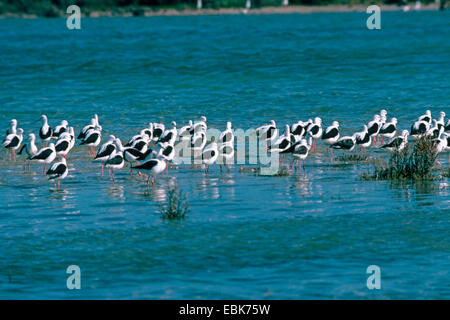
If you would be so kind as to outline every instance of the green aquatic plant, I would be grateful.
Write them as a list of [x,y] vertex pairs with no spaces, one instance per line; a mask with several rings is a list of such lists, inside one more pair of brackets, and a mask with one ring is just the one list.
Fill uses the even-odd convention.
[[167,200],[165,204],[161,203],[159,204],[159,208],[161,215],[162,219],[176,220],[183,219],[188,212],[189,205],[188,204],[186,195],[183,196],[183,192],[178,189],[179,188],[175,186],[169,188]]
[[363,180],[430,180],[434,179],[433,174],[433,167],[436,161],[437,155],[436,149],[432,138],[428,136],[424,136],[417,139],[411,149],[408,143],[401,152],[395,151],[392,153],[387,164],[383,165],[377,165],[373,173],[372,174],[366,173],[360,175]]

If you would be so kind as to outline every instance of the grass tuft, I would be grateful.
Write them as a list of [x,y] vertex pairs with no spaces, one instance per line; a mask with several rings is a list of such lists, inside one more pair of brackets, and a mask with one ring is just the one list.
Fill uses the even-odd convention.
[[169,188],[168,196],[167,200],[165,204],[159,203],[159,207],[162,219],[176,220],[183,219],[188,212],[189,205],[188,204],[186,195],[183,196],[183,193],[176,186]]
[[375,170],[372,174],[366,173],[360,175],[363,180],[433,180],[433,167],[437,157],[437,153],[431,137],[427,136],[423,136],[414,142],[412,149],[409,144],[400,152],[395,151],[391,155],[388,163],[387,164],[375,167]]

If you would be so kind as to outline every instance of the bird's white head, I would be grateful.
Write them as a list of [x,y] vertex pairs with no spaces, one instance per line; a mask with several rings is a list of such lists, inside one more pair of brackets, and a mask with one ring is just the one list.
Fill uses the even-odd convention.
[[175,121],[171,121],[173,122],[171,123],[174,128],[176,128],[177,125]]
[[62,120],[61,123],[62,126],[67,127],[68,126],[68,122],[66,120]]
[[426,110],[425,115],[426,113],[426,115],[431,117],[431,111],[430,110]]
[[270,122],[273,127],[276,127],[276,122],[273,120],[270,121]]
[[405,137],[407,137],[409,134],[408,130],[403,130],[402,132],[402,136]]
[[29,140],[31,141],[35,141],[35,134],[31,133],[29,135]]
[[393,117],[391,120],[391,121],[393,124],[397,124],[398,121],[397,118]]
[[318,125],[321,125],[322,121],[320,117],[315,117],[314,119],[314,123]]
[[227,130],[231,130],[232,124],[229,120],[227,123]]
[[446,114],[445,112],[441,111],[440,114],[440,118],[443,119],[445,118]]
[[204,116],[201,116],[201,121],[206,122],[207,120],[208,119]]
[[332,126],[337,127],[339,127],[339,122],[337,121],[333,121],[332,124]]
[[384,109],[383,108],[380,112],[380,116],[386,116],[387,115],[387,111]]
[[21,128],[17,129],[17,131],[18,135],[22,135],[24,132],[25,131]]

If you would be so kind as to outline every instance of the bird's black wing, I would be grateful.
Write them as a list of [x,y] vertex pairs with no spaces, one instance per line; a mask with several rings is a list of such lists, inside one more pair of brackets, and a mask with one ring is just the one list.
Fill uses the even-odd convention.
[[53,150],[49,148],[45,148],[47,149],[44,149],[40,152],[31,158],[31,160],[43,160],[49,157]]
[[18,155],[21,155],[24,149],[27,145],[25,144],[23,145],[22,146],[19,150],[18,153]]
[[331,145],[332,148],[339,149],[349,149],[353,147],[354,143],[352,139],[345,139],[340,141],[339,141]]
[[381,134],[387,134],[395,132],[396,128],[395,125],[391,124],[384,128],[381,128],[379,132]]
[[216,154],[215,150],[208,150],[202,153],[202,158],[206,160],[209,159],[213,158]]
[[111,144],[108,144],[103,152],[97,154],[94,159],[98,159],[97,158],[106,156],[112,154],[112,152],[116,149],[115,145]]
[[66,140],[62,140],[61,142],[56,144],[55,149],[56,152],[58,152],[66,150],[69,146],[69,142]]
[[18,146],[20,142],[20,140],[18,136],[14,136],[11,140],[11,141],[7,146],[6,144],[6,148],[13,148]]
[[65,172],[67,168],[65,164],[64,163],[60,163],[60,164],[56,166],[57,167],[53,169],[51,168],[49,169],[46,174],[49,175],[56,175],[60,176],[61,175]]
[[137,169],[150,170],[158,164],[158,161],[154,159],[152,159],[142,164],[137,166],[133,166],[132,168]]
[[111,164],[112,165],[118,165],[122,163],[123,161],[123,157],[119,154],[110,159],[105,162],[105,165]]
[[100,134],[96,132],[91,134],[88,137],[80,143],[81,145],[86,144],[93,143],[98,139],[99,135]]
[[339,133],[338,129],[334,127],[335,128],[333,128],[327,132],[324,132],[322,136],[322,139],[327,139],[331,138],[336,137]]

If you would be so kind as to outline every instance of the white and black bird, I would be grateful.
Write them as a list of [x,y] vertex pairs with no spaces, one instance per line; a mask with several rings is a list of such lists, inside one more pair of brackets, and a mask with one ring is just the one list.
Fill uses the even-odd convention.
[[447,124],[446,122],[444,130],[446,133],[450,133],[450,119],[448,119]]
[[226,130],[224,131],[220,134],[218,142],[221,144],[227,144],[235,146],[234,145],[234,136],[232,128],[232,124],[229,120],[227,123]]
[[444,127],[444,132],[445,130],[445,116],[446,116],[445,112],[441,111],[440,114],[440,115],[437,121],[437,125],[439,129],[442,127]]
[[123,155],[124,154],[120,151],[114,150],[107,160],[105,162],[105,167],[107,167],[111,172],[112,178],[115,183],[115,178],[114,171],[117,170],[121,169],[124,167],[125,161]]
[[274,143],[269,146],[269,152],[281,153],[286,150],[291,146],[291,144],[295,142],[295,137],[292,136],[290,132],[290,126],[286,124],[285,128],[285,132],[276,139]]
[[418,120],[412,125],[410,130],[410,134],[413,139],[416,139],[421,136],[425,134],[426,134],[430,127],[430,123],[426,121]]
[[191,149],[196,153],[200,151],[205,147],[207,140],[206,133],[203,131],[199,131],[192,136],[191,141]]
[[43,172],[45,175],[45,169],[47,164],[51,163],[56,157],[55,143],[50,143],[48,147],[41,148],[35,155],[30,158],[31,161],[36,161],[40,163],[44,163],[44,167]]
[[160,158],[165,160],[166,162],[166,171],[168,175],[168,164],[174,159],[175,155],[175,150],[174,146],[167,142],[163,142],[165,143],[160,143],[161,148],[157,154],[157,158]]
[[86,136],[86,134],[89,130],[94,129],[95,129],[96,123],[95,118],[92,118],[90,124],[85,126],[80,132],[78,136],[77,135],[77,139],[84,139]]
[[306,123],[300,120],[296,123],[292,124],[291,128],[291,132],[297,139],[298,140],[306,135]]
[[22,147],[19,149],[18,154],[21,155],[25,150],[27,157],[25,160],[24,167],[24,171],[26,171],[27,165],[27,161],[28,163],[28,171],[30,171],[30,165],[29,158],[30,158],[35,155],[38,151],[38,149],[35,143],[36,138],[34,134],[30,133],[28,138],[28,142],[26,144],[22,144]]
[[304,162],[307,157],[308,157],[309,151],[311,147],[308,143],[306,139],[301,139],[301,140],[295,143],[293,153],[292,152],[293,159],[292,166],[294,169],[294,162],[296,158],[298,161],[299,172],[303,171],[302,170],[302,162],[304,168]]
[[53,133],[52,129],[49,125],[48,123],[48,119],[46,115],[43,115],[41,116],[42,120],[42,125],[39,131],[39,136],[41,140],[42,141],[48,143],[48,142],[52,137]]
[[380,129],[379,134],[382,138],[381,143],[383,143],[383,138],[387,138],[390,139],[394,137],[396,133],[397,125],[397,118],[393,117],[390,122],[387,122],[382,125]]
[[13,155],[13,160],[16,161],[15,153],[17,149],[19,149],[23,139],[23,129],[20,128],[16,130],[16,133],[11,133],[7,135],[3,142],[3,147],[4,147],[9,150],[10,160],[11,162],[11,152]]
[[376,137],[378,134],[381,128],[381,119],[380,115],[376,114],[375,113],[373,120],[368,123],[367,126],[368,130],[368,134],[372,137]]
[[401,135],[391,138],[391,140],[387,143],[381,146],[380,148],[389,150],[390,151],[400,151],[404,149],[408,142],[408,134],[409,136],[408,130],[403,130]]
[[116,145],[114,144],[116,137],[112,135],[110,135],[110,139],[100,147],[95,156],[93,161],[101,161],[102,169],[102,175],[103,177],[104,169],[104,162],[107,161],[116,149]]
[[191,129],[193,132],[193,124],[192,120],[189,120],[188,125],[181,127],[178,131],[178,136],[181,141],[189,141],[191,138]]
[[176,141],[178,132],[176,126],[176,122],[174,121],[172,121],[172,129],[166,130],[161,136],[159,140],[159,142],[164,143],[166,142],[170,144],[170,145],[174,145],[175,141]]
[[235,152],[234,147],[232,144],[222,144],[218,149],[219,154],[218,163],[220,164],[220,168],[222,171],[222,165],[223,165],[229,170],[230,165],[233,164],[234,160],[234,156]]
[[338,141],[331,145],[330,147],[334,149],[339,149],[349,151],[353,151],[356,145],[356,137],[357,133],[356,133],[351,136],[344,136],[339,138]]
[[431,112],[430,110],[426,110],[425,114],[418,117],[417,121],[423,121],[429,123],[427,124],[431,124],[432,120]]
[[52,134],[52,138],[59,138],[59,137],[62,133],[67,131],[68,129],[68,122],[66,120],[62,120],[60,124],[61,125],[56,126]]
[[60,187],[60,181],[67,177],[69,171],[67,165],[66,158],[62,157],[59,162],[54,163],[49,169],[46,174],[48,177],[49,181],[54,181],[55,185],[55,188],[59,189]]
[[202,152],[201,155],[202,163],[205,167],[205,173],[209,173],[209,167],[216,162],[216,161],[218,157],[218,148],[217,143],[213,142],[205,148]]
[[[115,140],[117,147],[122,154],[125,161],[130,163],[131,167],[134,163],[137,163],[146,159],[146,158],[152,151],[153,150],[149,149],[144,153],[143,153],[138,150],[131,147],[123,147],[123,146],[120,139],[116,138]],[[130,174],[132,174],[132,168],[130,168]]]
[[142,173],[144,173],[148,175],[147,183],[147,187],[149,185],[150,177],[153,185],[155,181],[155,176],[162,173],[165,169],[167,165],[165,160],[161,158],[154,158],[156,159],[151,159],[140,165],[133,166],[132,169],[134,169]]
[[96,147],[100,144],[101,140],[101,133],[100,128],[96,126],[92,129],[90,129],[86,132],[85,136],[80,143],[80,145],[86,145],[90,147],[89,151],[88,156],[94,156],[95,154],[95,147]]
[[18,123],[16,119],[12,119],[10,122],[10,128],[6,130],[6,136],[7,136],[11,134],[16,134],[17,132],[17,125]]
[[327,127],[325,131],[322,133],[322,137],[321,137],[324,143],[330,145],[334,143],[338,140],[340,136],[339,129],[339,122],[337,121],[333,121],[331,126]]
[[366,156],[366,148],[370,147],[370,146],[372,142],[372,137],[369,133],[368,128],[365,124],[363,127],[363,130],[360,132],[356,133],[356,145],[360,146],[360,154],[362,157],[362,147],[364,150],[364,156]]
[[255,131],[260,140],[260,141],[264,141],[268,143],[270,146],[274,140],[278,138],[278,134],[279,132],[277,127],[276,126],[276,122],[272,119],[269,124],[258,127]]
[[316,117],[315,119],[314,117],[314,122],[309,125],[308,124],[307,131],[309,133],[313,139],[312,151],[315,151],[316,147],[316,140],[320,138],[321,138],[323,130],[321,124],[322,126],[322,121],[320,117]]
[[200,120],[194,123],[193,126],[193,132],[190,133],[193,134],[194,134],[200,131],[202,131],[206,132],[207,130],[207,122],[206,124],[207,119],[205,116],[201,116]]
[[60,157],[66,158],[71,149],[73,148],[74,144],[74,139],[70,134],[69,132],[63,132],[65,133],[61,134],[59,138],[55,144],[55,149],[57,156],[62,156]]
[[164,124],[160,123],[153,123],[153,141],[158,141],[162,135],[163,135],[165,131],[165,127]]

